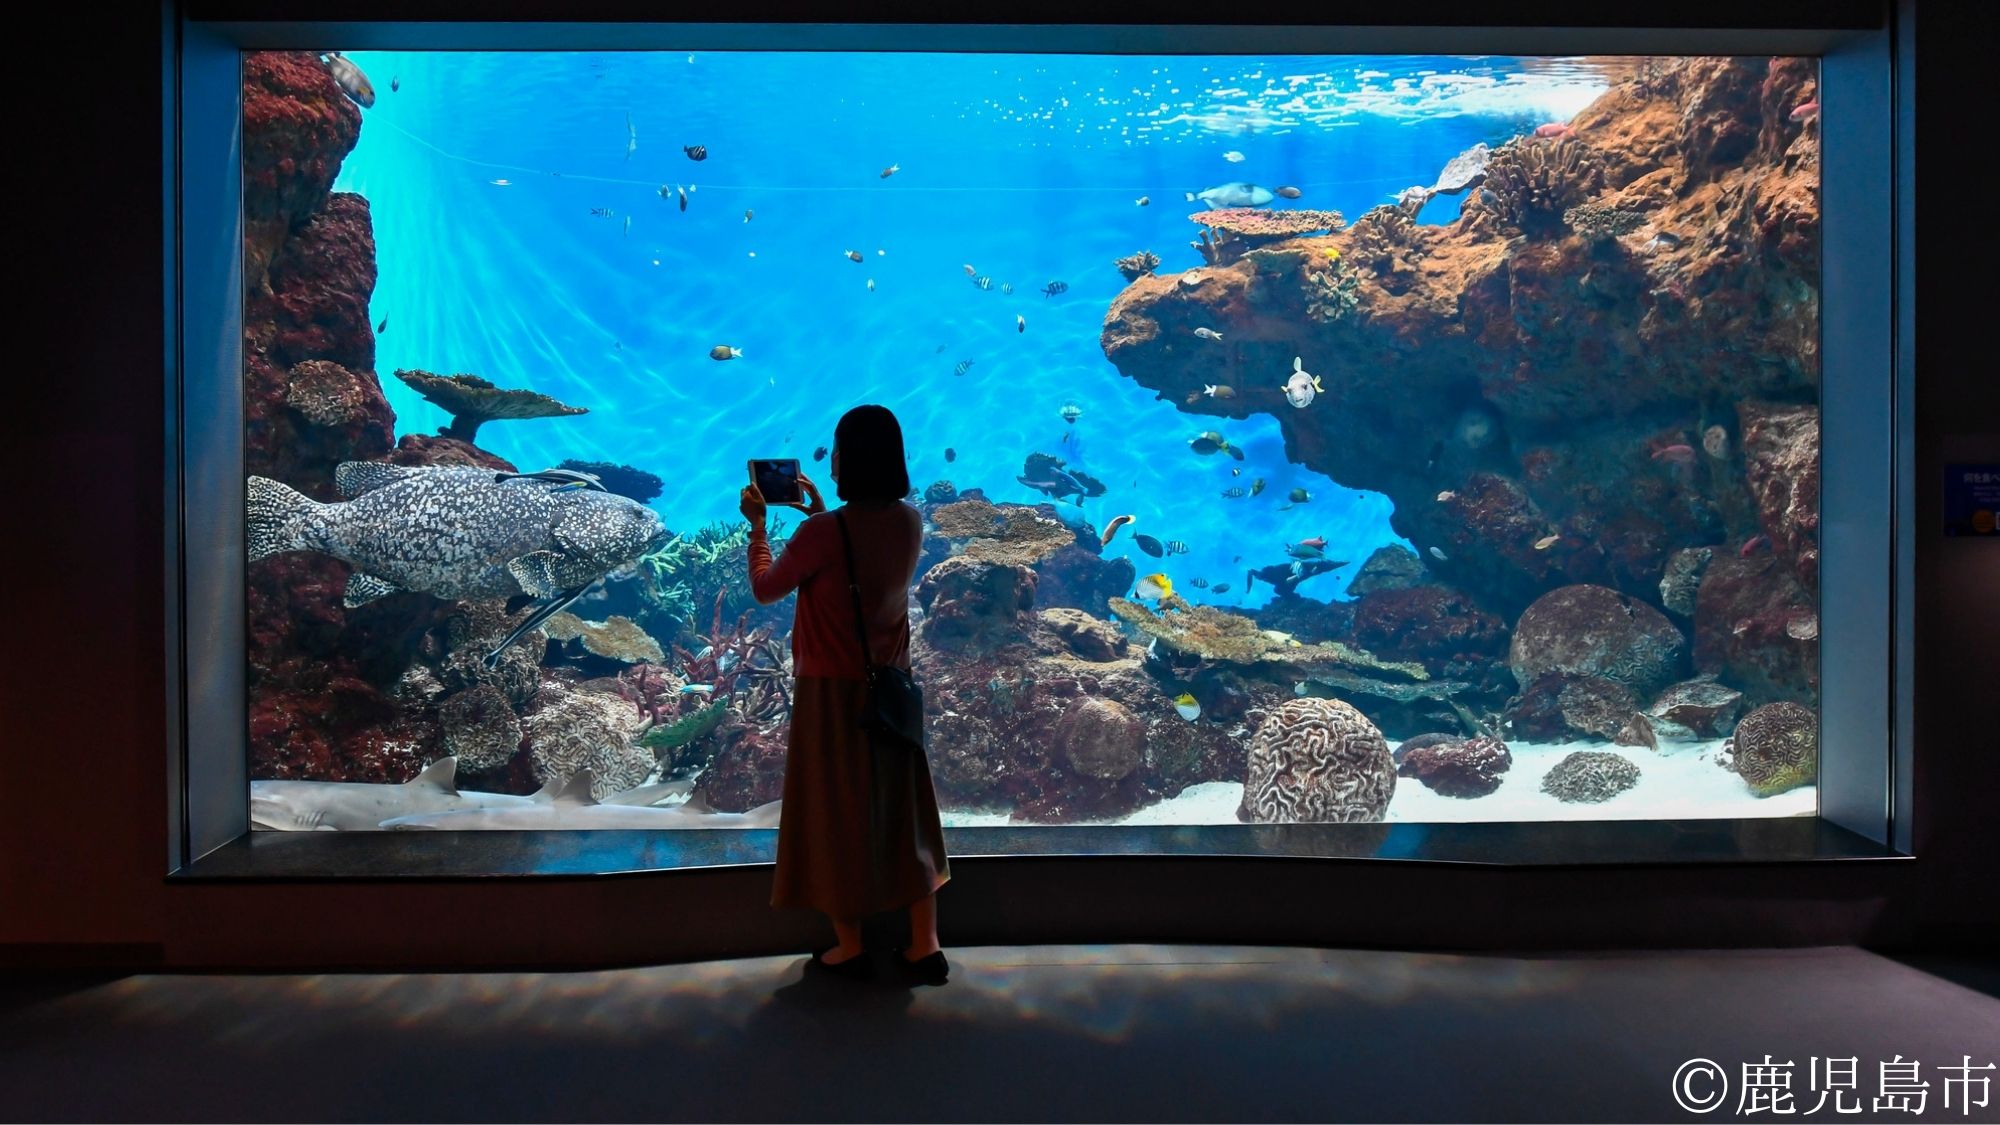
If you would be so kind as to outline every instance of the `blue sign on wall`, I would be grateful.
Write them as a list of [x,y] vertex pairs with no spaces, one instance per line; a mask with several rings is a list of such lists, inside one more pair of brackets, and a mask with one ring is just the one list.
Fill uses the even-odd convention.
[[2000,514],[2000,464],[1954,464],[1946,466],[1944,518],[1944,533],[1949,536],[1990,536],[1996,534],[1996,516]]

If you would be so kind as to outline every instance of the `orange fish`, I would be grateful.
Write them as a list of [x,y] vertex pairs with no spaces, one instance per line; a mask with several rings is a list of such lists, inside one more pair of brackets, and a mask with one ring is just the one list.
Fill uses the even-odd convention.
[[1760,547],[1768,549],[1771,545],[1770,539],[1766,536],[1760,534],[1746,541],[1739,552],[1739,557],[1747,558],[1754,554]]
[[1130,514],[1116,516],[1108,524],[1102,536],[1100,546],[1108,546],[1118,531],[1126,525],[1134,521],[1135,517]]
[[1651,456],[1651,460],[1681,464],[1691,464],[1695,459],[1695,453],[1691,446],[1684,444],[1672,444],[1664,447],[1654,452]]
[[1572,131],[1571,126],[1565,123],[1551,122],[1537,127],[1534,131],[1534,135],[1539,138],[1558,138],[1566,135]]

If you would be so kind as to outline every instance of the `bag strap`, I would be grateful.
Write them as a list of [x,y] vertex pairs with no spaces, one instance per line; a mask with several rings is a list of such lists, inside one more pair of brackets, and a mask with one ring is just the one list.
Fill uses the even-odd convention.
[[858,582],[858,573],[855,564],[850,532],[844,518],[844,510],[836,509],[834,513],[840,531],[849,577],[849,588],[854,612],[857,636],[859,642],[865,678],[874,666],[865,628],[865,621]]

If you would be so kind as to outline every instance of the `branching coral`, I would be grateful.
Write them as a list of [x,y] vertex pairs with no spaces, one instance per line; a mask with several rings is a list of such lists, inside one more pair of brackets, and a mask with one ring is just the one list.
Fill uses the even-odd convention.
[[1354,310],[1359,304],[1359,278],[1357,273],[1347,269],[1338,261],[1329,263],[1324,269],[1305,270],[1304,279],[1307,300],[1306,311],[1308,317],[1317,322],[1326,323],[1338,320]]
[[1515,139],[1493,152],[1480,197],[1500,220],[1531,237],[1550,236],[1560,231],[1563,213],[1593,197],[1603,186],[1603,171],[1588,146],[1570,136],[1551,141]]
[[1114,260],[1116,267],[1128,282],[1136,281],[1139,277],[1152,274],[1161,263],[1161,259],[1149,250],[1141,250],[1131,255]]
[[[641,616],[657,635],[670,637],[691,627],[697,610],[721,596],[725,615],[748,613],[756,605],[748,585],[747,564],[748,524],[717,522],[687,536],[676,536],[658,550],[639,559],[636,563],[651,610]],[[774,556],[783,550],[785,528],[774,524],[769,535]]]
[[1419,254],[1419,236],[1416,224],[1407,212],[1394,205],[1381,205],[1363,214],[1350,229],[1347,257],[1357,268],[1371,271],[1379,276],[1393,272],[1399,268],[1412,268]]
[[588,412],[586,408],[568,406],[549,396],[534,391],[501,389],[488,380],[469,374],[444,376],[418,370],[397,370],[395,376],[426,399],[453,415],[451,423],[439,431],[445,436],[471,443],[475,441],[478,429],[485,421],[579,415]]
[[1584,204],[1566,210],[1563,215],[1563,222],[1579,235],[1592,241],[1610,240],[1636,231],[1648,221],[1644,212],[1595,204]]
[[1208,265],[1215,266],[1227,265],[1239,260],[1250,247],[1246,241],[1234,233],[1218,229],[1203,229],[1196,240],[1190,242],[1190,247],[1198,251]]

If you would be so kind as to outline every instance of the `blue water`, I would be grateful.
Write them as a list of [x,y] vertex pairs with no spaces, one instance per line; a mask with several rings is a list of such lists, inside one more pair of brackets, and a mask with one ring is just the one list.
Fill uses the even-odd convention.
[[[1238,180],[1302,188],[1297,205],[1358,214],[1435,175],[1460,150],[1574,114],[1607,86],[1603,66],[1582,61],[1395,57],[1278,58],[797,54],[360,54],[350,56],[372,79],[378,98],[335,188],[369,198],[380,271],[371,316],[388,322],[376,360],[401,432],[433,432],[448,419],[389,376],[397,368],[476,373],[507,387],[531,387],[591,411],[582,417],[488,423],[479,444],[528,469],[570,458],[631,463],[668,481],[654,505],[676,531],[732,518],[748,457],[811,457],[849,406],[880,401],[902,417],[916,486],[944,478],[998,500],[1041,500],[1015,480],[1029,451],[1053,452],[1111,486],[1084,509],[1099,528],[1114,514],[1136,514],[1134,530],[1188,543],[1190,554],[1154,561],[1121,535],[1108,554],[1128,553],[1141,570],[1232,584],[1220,604],[1260,606],[1268,589],[1244,596],[1244,568],[1281,560],[1284,543],[1323,534],[1331,556],[1356,562],[1391,541],[1388,502],[1287,463],[1275,420],[1223,421],[1185,414],[1116,372],[1098,344],[1105,311],[1125,284],[1111,262],[1144,247],[1161,255],[1163,273],[1200,266],[1184,193]],[[1247,453],[1244,463],[1190,454],[1187,439],[1213,426]],[[1301,588],[1317,598],[1339,597],[1354,567]],[[1221,491],[1262,476],[1269,486],[1257,499],[1225,500]],[[1455,218],[1456,201],[1440,197],[1422,213],[1427,224]],[[690,188],[687,211],[659,195],[662,183]],[[1311,503],[1280,511],[1293,487],[1310,489]],[[708,358],[718,343],[744,349],[738,361]],[[963,265],[994,279],[991,292],[971,285]],[[1052,299],[1038,291],[1058,279],[1070,288]],[[710,155],[696,164],[681,147],[700,144]],[[1071,402],[1083,411],[1071,426],[1058,413]]]

